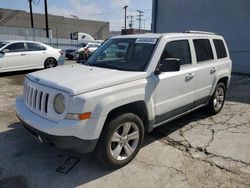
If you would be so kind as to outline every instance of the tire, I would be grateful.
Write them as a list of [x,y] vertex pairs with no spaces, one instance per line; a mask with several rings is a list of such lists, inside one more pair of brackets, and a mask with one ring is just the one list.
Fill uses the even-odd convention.
[[57,61],[53,58],[49,57],[51,58],[47,58],[45,61],[44,66],[45,69],[52,68],[57,66]]
[[210,114],[214,115],[220,112],[222,109],[224,105],[226,94],[226,88],[224,84],[222,83],[218,83],[216,86],[213,94],[209,101],[207,108],[207,110]]
[[127,164],[136,156],[140,149],[143,142],[144,134],[144,128],[143,124],[141,120],[137,115],[130,113],[126,113],[117,117],[106,123],[104,127],[98,142],[95,153],[101,162],[106,166],[110,168],[119,168]]

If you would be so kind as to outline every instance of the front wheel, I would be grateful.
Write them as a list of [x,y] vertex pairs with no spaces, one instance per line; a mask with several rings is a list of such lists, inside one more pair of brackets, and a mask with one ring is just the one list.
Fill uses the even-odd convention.
[[57,61],[53,58],[50,58],[46,59],[46,60],[44,64],[44,68],[46,69],[56,67],[57,63]]
[[224,105],[226,93],[226,89],[224,84],[222,83],[218,83],[216,87],[212,96],[208,104],[207,108],[208,112],[212,114],[213,115],[214,115],[220,112],[222,109]]
[[119,116],[115,118],[106,124],[97,145],[96,152],[97,156],[101,161],[103,163],[107,166],[111,168],[118,168],[123,166],[129,163],[136,155],[139,151],[143,142],[144,134],[144,129],[143,124],[141,120],[137,115],[131,113],[127,113]]

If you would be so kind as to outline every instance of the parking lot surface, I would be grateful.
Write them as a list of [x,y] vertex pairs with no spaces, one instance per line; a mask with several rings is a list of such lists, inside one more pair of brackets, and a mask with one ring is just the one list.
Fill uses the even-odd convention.
[[[129,165],[117,170],[111,170],[107,169],[91,154],[85,155],[68,151],[61,150],[48,145],[40,144],[27,133],[21,126],[15,114],[15,97],[22,94],[23,80],[26,72],[21,72],[17,73],[10,73],[1,75],[0,80],[0,180],[0,187],[97,187],[172,187],[250,187],[250,76],[245,76],[233,75],[224,109],[217,116],[209,116],[201,109],[156,129],[151,133],[146,135],[143,147],[136,158]],[[75,62],[67,62],[68,65]]]

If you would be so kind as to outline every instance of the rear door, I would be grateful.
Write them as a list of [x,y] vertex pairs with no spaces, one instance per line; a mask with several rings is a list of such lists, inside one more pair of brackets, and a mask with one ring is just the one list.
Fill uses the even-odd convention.
[[25,69],[27,66],[28,61],[26,52],[25,44],[22,42],[15,42],[17,43],[12,43],[7,46],[2,50],[8,50],[8,52],[5,52],[4,56],[0,58],[0,71],[12,71],[21,69]]
[[216,63],[211,43],[212,41],[211,39],[207,38],[200,38],[196,39],[193,39],[193,43],[195,51],[196,56],[197,72],[198,80],[197,78],[196,92],[195,96],[196,102],[195,100],[196,106],[198,106],[207,102],[208,102],[209,98],[211,94],[212,87],[215,81],[216,77],[216,72],[218,67],[217,61]]
[[38,68],[42,68],[44,67],[44,63],[47,58],[47,54],[46,47],[41,44],[32,42],[26,42],[27,48],[28,49],[27,53],[28,61],[28,65],[29,67]]
[[166,42],[165,48],[161,56],[161,60],[168,58],[175,58],[180,59],[181,66],[180,71],[174,72],[163,72],[159,75],[156,75],[156,108],[155,106],[156,114],[156,124],[162,122],[175,116],[191,109],[194,105],[194,99],[195,87],[197,80],[196,69],[193,63],[192,64],[192,59],[190,47],[190,40],[184,39],[173,39]]

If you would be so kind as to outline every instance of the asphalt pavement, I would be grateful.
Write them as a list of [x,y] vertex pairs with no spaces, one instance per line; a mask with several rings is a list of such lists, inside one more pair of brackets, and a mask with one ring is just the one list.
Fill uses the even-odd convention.
[[[244,75],[233,75],[224,108],[218,115],[210,116],[201,109],[156,129],[151,133],[146,135],[143,147],[136,158],[129,165],[117,170],[111,170],[107,169],[97,160],[93,154],[80,154],[58,149],[48,145],[41,144],[31,137],[21,126],[15,114],[15,97],[22,94],[23,81],[25,74],[31,71],[25,71],[0,75],[0,184],[0,188],[11,187],[62,187],[103,187],[113,188],[122,187],[150,187],[250,187],[250,76]],[[72,64],[76,62],[67,60],[66,64]]]

